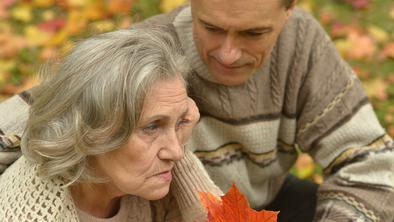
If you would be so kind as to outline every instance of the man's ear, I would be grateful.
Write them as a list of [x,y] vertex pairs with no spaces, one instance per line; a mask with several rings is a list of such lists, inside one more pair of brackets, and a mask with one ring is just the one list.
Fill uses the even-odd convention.
[[290,17],[294,8],[296,4],[297,0],[292,0],[291,4],[287,7],[286,11],[287,17],[288,18]]

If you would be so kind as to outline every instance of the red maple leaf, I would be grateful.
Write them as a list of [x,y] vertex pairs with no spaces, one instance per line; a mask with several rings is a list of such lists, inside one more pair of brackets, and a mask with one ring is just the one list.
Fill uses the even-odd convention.
[[247,201],[245,196],[239,191],[234,183],[227,193],[220,199],[210,193],[201,192],[200,195],[201,200],[208,212],[208,218],[207,222],[277,222],[277,216],[279,212],[269,211],[261,210],[263,211],[256,211],[250,208]]

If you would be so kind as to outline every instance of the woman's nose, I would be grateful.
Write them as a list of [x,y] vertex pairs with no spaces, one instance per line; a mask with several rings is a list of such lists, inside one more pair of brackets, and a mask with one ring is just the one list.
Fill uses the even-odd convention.
[[159,157],[161,159],[165,159],[175,161],[181,160],[183,158],[184,154],[184,149],[183,144],[181,144],[176,132],[172,132],[172,133],[167,134],[165,141],[162,145],[162,149],[160,150]]

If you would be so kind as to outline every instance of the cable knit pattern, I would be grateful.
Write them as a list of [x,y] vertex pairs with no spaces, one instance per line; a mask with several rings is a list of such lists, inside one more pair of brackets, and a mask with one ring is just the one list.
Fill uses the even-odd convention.
[[[0,218],[5,222],[79,222],[78,213],[68,189],[69,188],[63,187],[64,183],[61,179],[48,179],[37,176],[37,169],[36,165],[27,161],[24,156],[7,169],[5,173],[0,176]],[[131,221],[146,222],[152,222],[171,221],[175,219],[185,222],[204,222],[206,218],[206,214],[199,200],[199,191],[210,192],[219,195],[223,194],[212,182],[201,164],[190,151],[186,151],[186,155],[185,159],[177,163],[174,172],[174,181],[171,186],[171,193],[166,197],[161,200],[149,202],[138,197],[126,197],[125,205],[129,208],[128,211],[133,211],[127,215]],[[177,200],[175,203],[171,199]]]
[[37,176],[36,166],[30,163],[23,157],[7,169],[7,170],[0,178],[0,205],[2,206],[0,209],[0,217],[6,222],[26,222],[24,221],[40,222],[44,221],[49,222],[78,222],[77,212],[67,189],[62,187],[64,183],[60,180],[53,179],[51,180],[41,178]]
[[280,107],[282,106],[281,102],[281,98],[280,93],[281,91],[279,82],[278,69],[277,47],[274,47],[271,54],[270,72],[271,84],[271,94],[273,103],[275,106],[276,107]]
[[249,79],[246,85],[248,94],[249,96],[251,101],[250,106],[250,111],[253,113],[255,113],[257,108],[257,97],[256,99],[257,94],[257,90],[256,81],[252,78],[250,79]]
[[291,79],[288,83],[286,90],[287,92],[285,98],[285,104],[291,104],[293,99],[293,96],[296,91],[297,87],[296,87],[299,83],[298,84],[295,78],[296,77],[302,75],[301,70],[301,64],[300,60],[302,56],[302,48],[304,44],[305,38],[302,37],[305,36],[305,29],[306,23],[304,19],[300,19],[297,24],[297,31],[295,48],[294,55],[294,59],[292,63],[291,67],[293,74],[288,77],[288,78],[292,78]]
[[[326,222],[373,221],[365,218],[375,218],[380,222],[392,222],[394,218],[394,151],[392,138],[387,138],[383,144],[379,139],[386,135],[367,99],[360,82],[346,63],[342,60],[333,43],[326,38],[326,33],[313,17],[300,9],[294,9],[292,14],[279,37],[274,50],[268,59],[249,81],[245,87],[226,87],[217,83],[199,56],[193,40],[191,11],[189,6],[176,11],[179,14],[162,15],[150,18],[138,25],[166,24],[175,28],[176,36],[180,41],[196,77],[189,82],[190,90],[202,115],[187,147],[194,152],[206,163],[205,167],[214,182],[225,192],[234,182],[247,197],[251,206],[262,209],[275,198],[288,172],[298,157],[292,152],[286,152],[278,141],[285,141],[288,147],[299,147],[303,151],[309,153],[328,173],[318,192],[319,199],[315,218],[315,222]],[[188,188],[187,183],[180,183],[172,189],[179,191]],[[195,201],[195,196],[181,195],[179,199],[186,197]],[[363,150],[363,152],[352,152],[352,150]],[[192,172],[183,176],[193,176]],[[332,194],[342,194],[333,198]],[[255,84],[257,90],[252,89]],[[188,201],[182,201],[187,205]]]

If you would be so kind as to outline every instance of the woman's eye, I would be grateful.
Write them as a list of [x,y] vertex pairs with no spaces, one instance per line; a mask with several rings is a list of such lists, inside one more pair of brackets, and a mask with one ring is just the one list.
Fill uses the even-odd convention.
[[153,124],[150,124],[146,126],[143,128],[143,132],[147,134],[152,134],[156,132],[159,128],[159,125],[155,123],[151,123]]
[[190,120],[188,119],[182,119],[178,121],[176,127],[178,129],[181,127],[186,125],[190,123]]

